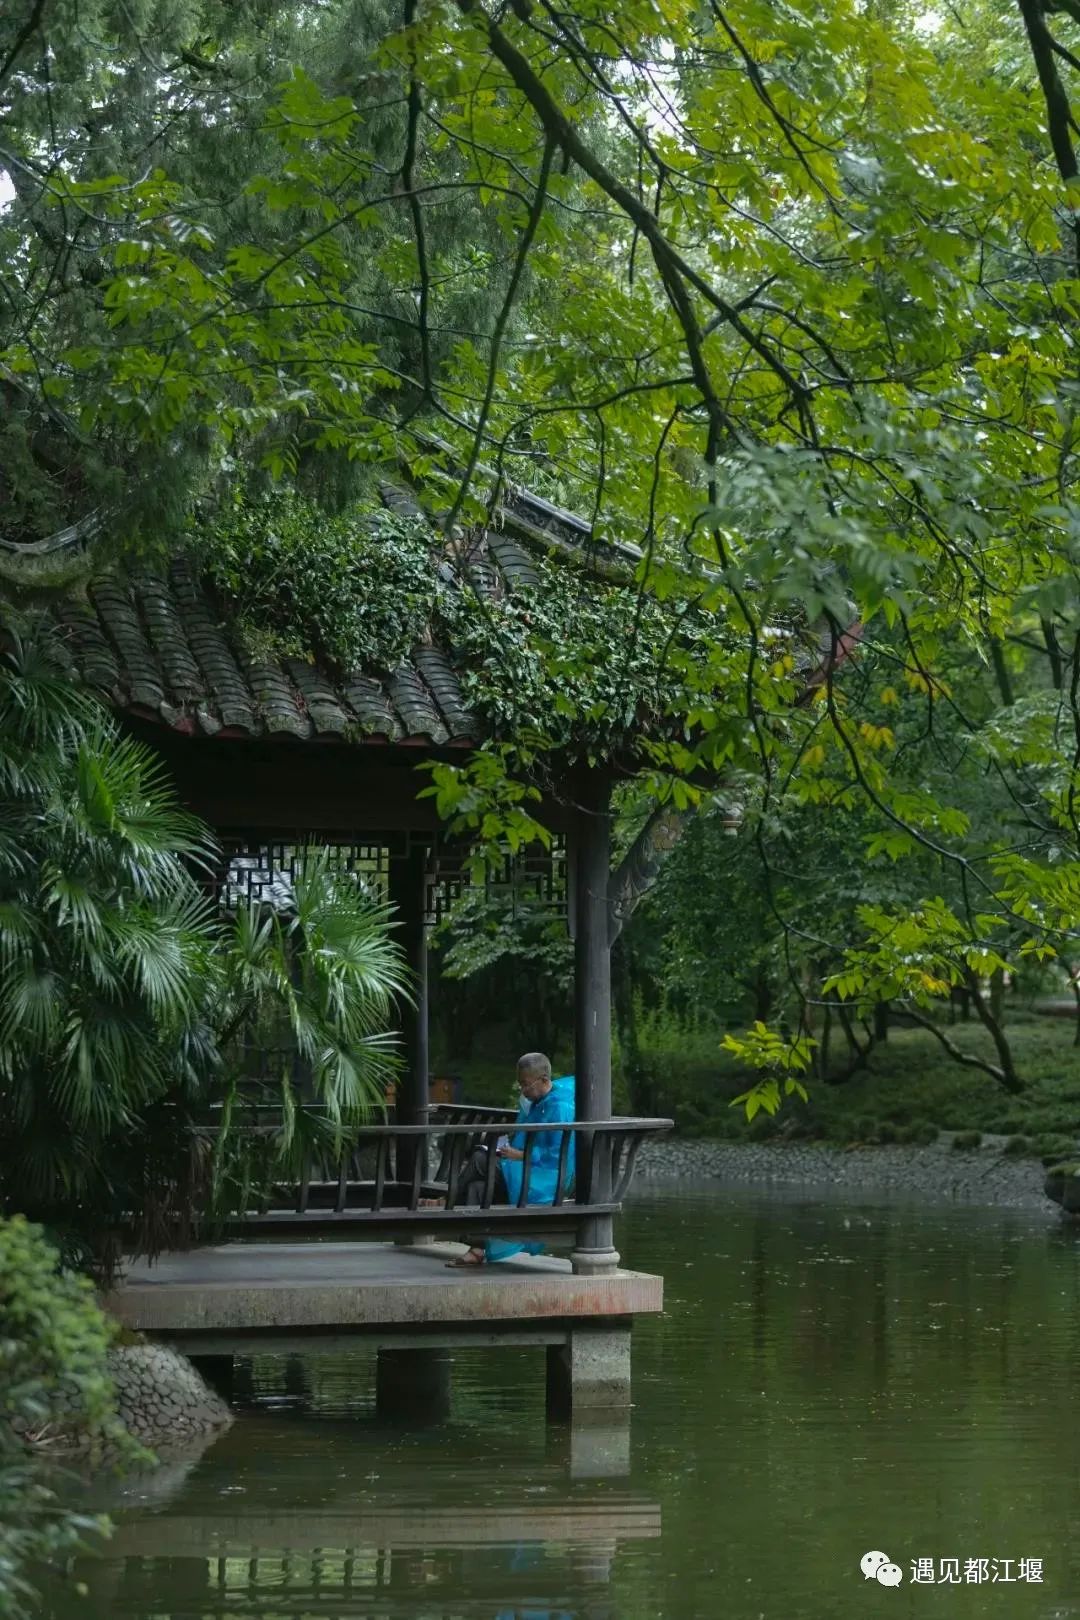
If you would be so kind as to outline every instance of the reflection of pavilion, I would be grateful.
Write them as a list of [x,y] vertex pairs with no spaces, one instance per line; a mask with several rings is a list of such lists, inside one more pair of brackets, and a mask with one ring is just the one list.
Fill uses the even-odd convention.
[[[468,1409],[414,1425],[386,1422],[372,1396],[374,1356],[366,1367],[351,1355],[341,1364],[350,1381],[351,1417],[330,1423],[311,1382],[312,1363],[293,1358],[280,1367],[262,1365],[257,1379],[262,1398],[295,1400],[300,1406],[255,1410],[208,1444],[201,1457],[117,1482],[86,1505],[111,1512],[116,1528],[99,1556],[78,1569],[90,1595],[78,1611],[88,1620],[224,1620],[228,1617],[286,1620],[339,1616],[343,1620],[455,1620],[614,1620],[609,1585],[625,1545],[661,1536],[660,1507],[618,1481],[629,1473],[629,1413],[627,1409],[551,1427],[532,1410],[507,1441],[493,1446],[490,1429]],[[70,1611],[60,1607],[51,1620],[69,1620]]]
[[621,1543],[660,1536],[660,1508],[654,1503],[605,1495],[549,1503],[469,1504],[423,1511],[407,1503],[304,1510],[154,1513],[119,1525],[102,1558],[85,1569],[93,1620],[111,1616],[154,1616],[156,1620],[187,1620],[187,1616],[350,1616],[350,1620],[469,1616],[546,1620],[561,1616],[603,1620],[613,1613],[607,1590]]
[[610,1558],[581,1557],[577,1549],[554,1553],[534,1543],[490,1548],[472,1555],[458,1548],[325,1549],[305,1555],[223,1557],[215,1560],[167,1560],[167,1592],[158,1560],[130,1559],[119,1566],[100,1566],[107,1585],[92,1584],[90,1601],[99,1601],[94,1615],[179,1620],[197,1617],[273,1616],[275,1620],[340,1616],[355,1620],[513,1620],[615,1620],[608,1588]]
[[442,1549],[544,1543],[614,1549],[620,1540],[659,1537],[660,1511],[658,1504],[605,1496],[595,1501],[577,1499],[560,1503],[444,1507],[419,1513],[408,1505],[366,1506],[354,1511],[320,1509],[310,1514],[302,1512],[150,1515],[119,1527],[108,1546],[108,1554],[128,1558],[158,1557],[212,1559],[252,1558],[265,1548],[288,1549],[268,1556],[269,1564],[296,1554],[322,1556],[330,1549],[366,1550],[400,1548]]

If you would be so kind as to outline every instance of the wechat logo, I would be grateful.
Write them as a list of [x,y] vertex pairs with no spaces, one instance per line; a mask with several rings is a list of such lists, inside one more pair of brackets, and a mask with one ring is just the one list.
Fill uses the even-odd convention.
[[900,1566],[892,1562],[886,1553],[879,1551],[870,1551],[863,1555],[860,1564],[865,1580],[874,1579],[884,1586],[897,1586],[903,1581],[903,1574]]

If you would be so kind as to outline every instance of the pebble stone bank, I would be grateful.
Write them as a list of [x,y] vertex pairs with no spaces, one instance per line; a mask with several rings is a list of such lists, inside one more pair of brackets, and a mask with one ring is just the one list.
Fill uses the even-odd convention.
[[190,1361],[170,1347],[147,1343],[116,1348],[109,1353],[110,1371],[115,1383],[119,1416],[130,1433],[149,1447],[193,1439],[228,1425],[233,1420],[228,1406],[206,1383]]
[[1045,1168],[1038,1159],[1003,1156],[1006,1137],[985,1136],[979,1149],[956,1150],[951,1135],[945,1134],[928,1146],[887,1145],[846,1148],[811,1142],[746,1144],[671,1137],[642,1145],[637,1161],[637,1176],[654,1180],[719,1179],[730,1183],[787,1184],[859,1194],[899,1194],[926,1201],[959,1201],[1035,1210],[1057,1219],[1061,1213],[1044,1194]]

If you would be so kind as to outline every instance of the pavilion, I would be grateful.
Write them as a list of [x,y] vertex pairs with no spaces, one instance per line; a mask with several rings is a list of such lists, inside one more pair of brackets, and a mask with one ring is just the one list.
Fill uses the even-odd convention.
[[[462,850],[446,837],[431,798],[418,796],[429,779],[415,768],[423,761],[463,761],[483,741],[484,728],[468,708],[455,667],[455,651],[427,635],[397,669],[337,672],[317,661],[250,656],[190,558],[180,555],[163,568],[115,570],[53,610],[70,673],[104,695],[132,734],[148,743],[167,766],[182,802],[214,828],[224,852],[226,883],[256,892],[286,875],[303,840],[334,845],[346,866],[376,877],[396,908],[415,989],[415,1006],[403,1010],[405,1071],[397,1092],[396,1126],[429,1128],[427,948],[428,924],[461,883]],[[588,1124],[611,1121],[611,798],[623,760],[589,764],[549,758],[545,790],[533,813],[555,837],[555,858],[525,857],[526,876],[547,904],[564,911],[575,943],[575,1031],[576,1120]],[[494,605],[520,586],[538,583],[536,556],[547,554],[596,577],[633,579],[634,549],[594,544],[585,523],[541,500],[516,494],[499,508],[497,526],[478,534],[465,561],[471,586]],[[578,1219],[572,1265],[577,1273],[601,1274],[617,1267],[610,1208]],[[383,484],[383,505],[413,518],[424,516],[410,490]],[[607,1155],[597,1153],[589,1205],[610,1205],[611,1186],[603,1184]],[[447,566],[433,538],[432,566]]]

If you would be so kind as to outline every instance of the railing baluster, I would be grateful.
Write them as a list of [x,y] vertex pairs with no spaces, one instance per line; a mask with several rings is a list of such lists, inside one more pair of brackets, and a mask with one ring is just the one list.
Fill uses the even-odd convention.
[[377,1148],[375,1182],[373,1193],[373,1211],[377,1212],[382,1211],[386,1177],[387,1163],[390,1141],[388,1137],[380,1135]]
[[637,1155],[644,1137],[639,1133],[631,1137],[628,1142],[622,1166],[621,1173],[617,1188],[613,1190],[612,1201],[617,1203],[621,1201],[627,1190],[632,1177]]
[[494,1192],[495,1173],[497,1166],[497,1159],[495,1149],[498,1137],[496,1133],[488,1133],[489,1139],[485,1144],[487,1148],[487,1161],[484,1184],[482,1194],[481,1208],[486,1210],[492,1207]]
[[449,1166],[452,1161],[453,1151],[453,1145],[456,1139],[452,1134],[448,1135],[444,1132],[441,1137],[440,1158],[433,1179],[437,1182],[446,1182],[449,1174]]
[[536,1133],[525,1132],[524,1158],[522,1168],[522,1181],[517,1203],[517,1208],[525,1208],[528,1203],[528,1195],[532,1163],[532,1145]]
[[420,1139],[417,1145],[417,1150],[413,1155],[413,1162],[409,1208],[415,1211],[419,1206],[419,1200],[422,1188],[423,1173],[425,1168],[426,1158],[423,1139]]
[[609,1184],[613,1189],[619,1179],[621,1163],[627,1140],[626,1132],[614,1132],[609,1134]]
[[455,1208],[457,1203],[458,1187],[463,1168],[468,1137],[456,1135],[449,1137],[451,1145],[449,1174],[447,1180],[446,1209]]
[[563,1203],[566,1190],[566,1173],[570,1146],[573,1139],[573,1132],[568,1128],[562,1135],[560,1142],[555,1192],[553,1202],[556,1207]]

